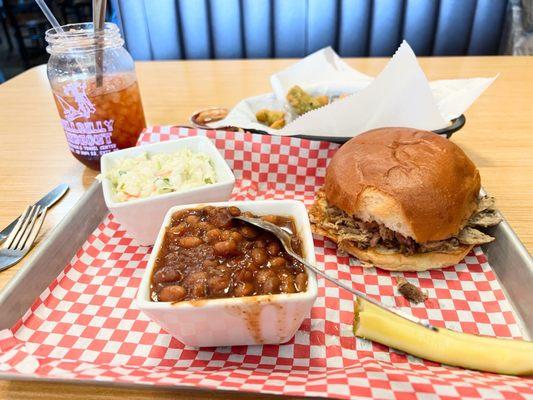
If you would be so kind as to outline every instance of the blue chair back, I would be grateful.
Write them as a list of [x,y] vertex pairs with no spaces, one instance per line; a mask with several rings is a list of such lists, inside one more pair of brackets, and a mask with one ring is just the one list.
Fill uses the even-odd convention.
[[508,0],[136,0],[111,0],[115,22],[121,27],[128,49],[135,59],[142,60],[164,59],[259,58],[301,57],[330,44],[342,56],[391,56],[404,38],[408,41],[417,55],[480,55],[497,54],[499,47]]

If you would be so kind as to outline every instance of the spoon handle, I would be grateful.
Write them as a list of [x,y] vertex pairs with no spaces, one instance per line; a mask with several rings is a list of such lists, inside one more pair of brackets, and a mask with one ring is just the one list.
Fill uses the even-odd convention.
[[104,38],[101,36],[104,29],[105,20],[106,4],[107,0],[93,0],[92,7],[93,5],[93,27],[97,41],[97,45],[95,55],[95,67],[96,81],[97,87],[101,87],[103,83],[103,63],[104,53],[103,48]]
[[318,268],[301,257],[293,251],[286,249],[291,256],[296,259],[318,275],[319,275],[360,298],[381,308],[394,313],[403,318],[421,325],[426,328],[435,331],[439,329],[430,324],[429,321],[420,319],[406,314],[394,307],[389,307],[376,300],[369,297],[365,294],[349,286],[341,281],[330,276]]

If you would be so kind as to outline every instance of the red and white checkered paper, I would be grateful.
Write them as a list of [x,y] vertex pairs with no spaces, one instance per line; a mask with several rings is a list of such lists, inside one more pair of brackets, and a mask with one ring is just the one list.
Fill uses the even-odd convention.
[[[133,301],[148,259],[149,248],[139,247],[110,215],[102,222],[63,271],[13,328],[0,332],[0,372],[30,377],[75,379],[166,386],[180,386],[337,398],[409,399],[414,398],[533,398],[532,380],[463,370],[427,362],[366,340],[355,338],[352,330],[353,314],[353,296],[319,277],[318,298],[309,316],[289,343],[281,345],[247,346],[194,349],[185,346],[162,330],[138,310]],[[420,317],[427,318],[435,325],[472,333],[518,338],[521,334],[510,306],[484,254],[478,248],[458,265],[441,270],[403,274],[362,268],[357,261],[337,252],[333,243],[316,235],[315,242],[318,263],[333,276],[353,283],[353,287]],[[311,205],[316,190],[323,184],[326,165],[338,146],[331,143],[237,132],[207,131],[173,127],[153,127],[142,136],[141,142],[153,142],[194,135],[205,135],[212,139],[238,178],[232,198],[238,200],[295,198]],[[424,305],[412,306],[395,291],[395,277],[402,275],[429,292],[429,299]]]

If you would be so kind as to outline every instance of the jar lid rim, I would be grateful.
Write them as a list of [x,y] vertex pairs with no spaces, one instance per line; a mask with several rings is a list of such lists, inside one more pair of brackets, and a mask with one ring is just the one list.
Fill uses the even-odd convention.
[[84,35],[91,36],[96,36],[100,34],[112,33],[116,33],[120,35],[120,31],[117,25],[111,22],[106,22],[104,25],[104,29],[100,31],[94,31],[93,25],[94,26],[93,22],[86,22],[82,23],[75,23],[63,25],[61,27],[62,31],[60,31],[56,28],[51,28],[45,31],[46,40],[51,39],[63,38],[76,37]]
[[56,28],[52,28],[46,31],[45,38],[48,43],[47,50],[50,54],[67,52],[70,53],[93,51],[99,47],[105,49],[121,47],[124,43],[119,29],[117,25],[110,22],[106,22],[102,31],[94,31],[92,22],[79,23],[63,25],[61,32]]

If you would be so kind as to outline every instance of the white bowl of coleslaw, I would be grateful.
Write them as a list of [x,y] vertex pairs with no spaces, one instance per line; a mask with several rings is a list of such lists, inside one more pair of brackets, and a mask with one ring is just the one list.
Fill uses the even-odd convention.
[[195,136],[186,138],[140,146],[105,154],[101,160],[101,177],[104,198],[107,206],[116,219],[133,239],[142,245],[152,245],[155,241],[165,215],[169,208],[178,205],[202,202],[228,201],[234,186],[235,178],[231,170],[220,153],[212,142],[204,136]]

